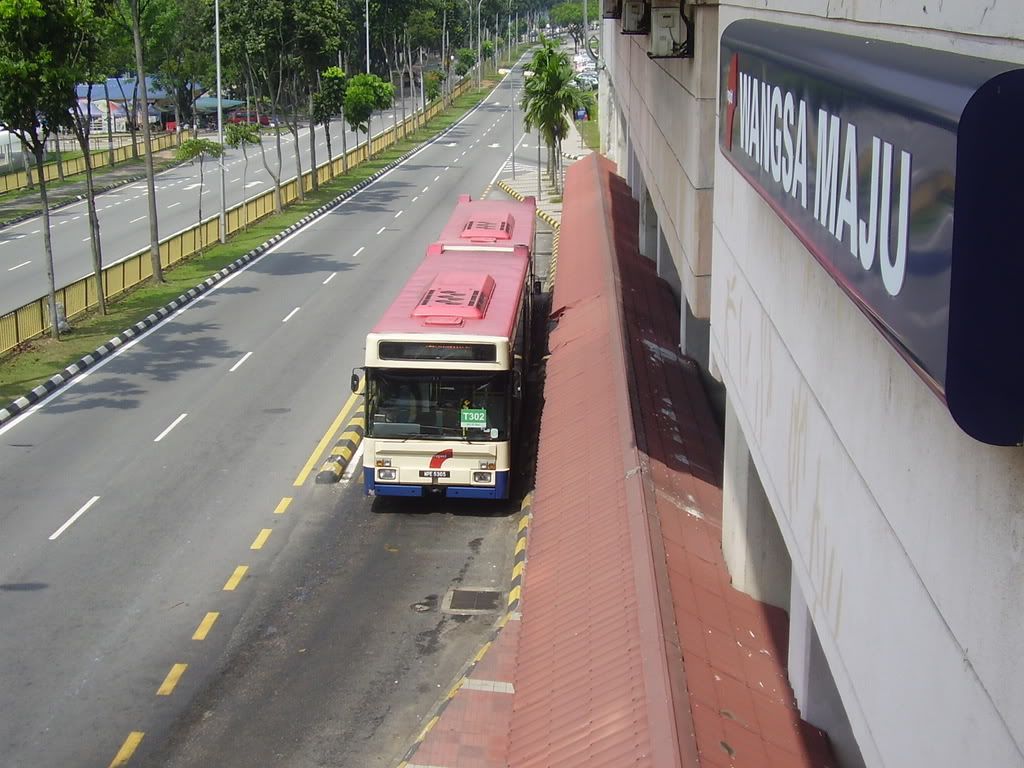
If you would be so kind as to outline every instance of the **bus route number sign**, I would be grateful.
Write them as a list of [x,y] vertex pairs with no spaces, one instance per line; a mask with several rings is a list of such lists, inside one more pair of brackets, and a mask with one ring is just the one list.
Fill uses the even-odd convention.
[[486,416],[486,409],[462,409],[460,413],[460,428],[478,428],[482,429],[486,428],[487,417]]

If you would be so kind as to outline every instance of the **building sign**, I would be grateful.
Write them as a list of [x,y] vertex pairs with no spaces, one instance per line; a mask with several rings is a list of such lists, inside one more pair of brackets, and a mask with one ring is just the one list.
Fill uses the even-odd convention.
[[1024,330],[1024,239],[1018,234],[1024,213],[1024,67],[927,49],[745,19],[730,24],[722,35],[720,93],[720,150],[925,381],[944,400],[957,423],[976,439],[999,446],[1024,443],[1024,356],[1017,335]]

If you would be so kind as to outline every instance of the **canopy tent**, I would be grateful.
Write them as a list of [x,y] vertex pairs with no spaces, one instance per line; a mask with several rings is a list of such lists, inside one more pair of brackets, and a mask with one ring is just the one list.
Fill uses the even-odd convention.
[[[195,103],[195,108],[198,114],[215,114],[217,110],[217,98],[214,96],[205,96],[197,99]],[[221,98],[223,109],[226,111],[236,109],[244,104],[244,101],[235,99]]]

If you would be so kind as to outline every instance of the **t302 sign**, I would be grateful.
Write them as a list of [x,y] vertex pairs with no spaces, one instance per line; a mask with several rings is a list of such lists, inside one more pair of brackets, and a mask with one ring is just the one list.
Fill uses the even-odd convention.
[[1024,348],[1018,336],[1024,329],[1024,147],[1024,67],[916,47],[743,19],[728,26],[722,36],[720,92],[720,150],[759,193],[887,339],[946,404],[957,423],[977,440],[998,445],[1020,445],[1024,440]]

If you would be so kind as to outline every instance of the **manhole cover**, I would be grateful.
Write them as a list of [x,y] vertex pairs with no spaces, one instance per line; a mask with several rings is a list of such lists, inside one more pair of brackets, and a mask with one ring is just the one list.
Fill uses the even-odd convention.
[[460,588],[451,590],[446,594],[442,609],[445,613],[467,614],[493,613],[499,609],[502,593],[491,589],[481,588]]

